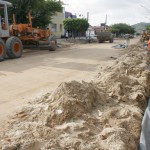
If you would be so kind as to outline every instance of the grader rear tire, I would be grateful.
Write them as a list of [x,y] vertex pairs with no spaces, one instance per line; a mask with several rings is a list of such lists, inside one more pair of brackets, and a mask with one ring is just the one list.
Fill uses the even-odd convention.
[[0,61],[3,61],[5,59],[6,55],[6,47],[4,42],[1,38],[0,40]]
[[23,47],[22,43],[20,39],[14,36],[9,38],[8,38],[6,42],[7,53],[8,57],[13,59],[16,58],[20,58],[22,55],[23,51]]
[[108,41],[111,43],[113,43],[113,38],[112,38]]
[[48,37],[48,40],[50,44],[49,50],[51,51],[55,51],[57,47],[57,41],[55,36],[52,36]]

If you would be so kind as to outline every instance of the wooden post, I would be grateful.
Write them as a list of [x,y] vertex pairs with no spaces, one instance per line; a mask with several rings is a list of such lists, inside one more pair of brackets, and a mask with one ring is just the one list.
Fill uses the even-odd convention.
[[15,14],[13,14],[13,24],[16,25],[16,21]]
[[29,22],[31,28],[32,26],[32,19],[31,12],[30,10],[28,14],[29,18]]

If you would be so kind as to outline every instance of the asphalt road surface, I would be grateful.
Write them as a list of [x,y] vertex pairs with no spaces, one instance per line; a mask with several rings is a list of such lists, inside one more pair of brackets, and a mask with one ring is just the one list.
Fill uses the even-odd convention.
[[[98,66],[103,66],[107,65],[113,61],[114,61],[111,56],[115,57],[123,50],[110,48],[119,43],[123,43],[123,41],[116,40],[113,44],[108,43],[104,43],[100,44],[98,43],[73,45],[73,46],[66,48],[60,48],[54,52],[46,50],[29,50],[23,53],[22,58],[16,59],[8,59],[0,63],[0,79],[1,83],[0,88],[0,125],[4,124],[4,121],[7,121],[9,115],[23,105],[27,101],[44,93],[51,91],[57,87],[61,82],[75,80],[80,81],[84,80],[85,81],[91,81],[96,71]],[[133,43],[138,40],[135,39],[131,41]]]

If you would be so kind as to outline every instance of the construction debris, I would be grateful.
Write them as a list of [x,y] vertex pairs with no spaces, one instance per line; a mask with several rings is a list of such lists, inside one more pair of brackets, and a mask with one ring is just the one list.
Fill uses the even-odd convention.
[[0,134],[0,149],[5,150],[37,150],[35,149],[44,150],[137,150],[140,137],[141,123],[144,112],[147,105],[147,101],[150,96],[150,74],[148,68],[150,58],[146,51],[143,50],[142,46],[137,44],[128,48],[125,55],[114,61],[112,65],[105,68],[100,68],[94,80],[88,83],[83,81],[82,83],[75,81],[60,84],[60,85],[56,90],[51,93],[48,93],[24,106],[19,112],[12,116],[4,132]]
[[112,48],[119,49],[126,48],[127,46],[125,43],[124,44],[120,44],[113,46],[112,47]]

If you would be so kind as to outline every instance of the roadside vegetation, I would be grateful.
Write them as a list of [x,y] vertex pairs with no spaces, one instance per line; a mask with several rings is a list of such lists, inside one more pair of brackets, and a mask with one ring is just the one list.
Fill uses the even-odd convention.
[[147,26],[146,29],[147,30],[150,32],[150,26]]
[[68,18],[70,19],[65,19],[63,23],[64,25],[64,29],[73,36],[75,37],[76,35],[80,37],[83,32],[84,34],[87,30],[89,26],[89,24],[87,20],[86,19],[76,18],[71,19],[73,18]]
[[126,33],[130,34],[134,34],[135,32],[134,28],[131,26],[124,23],[118,23],[120,24],[115,24],[111,26],[111,32],[115,34],[117,35],[115,36],[119,36],[123,34],[128,34]]
[[[48,1],[42,0],[7,0],[13,4],[13,7],[9,8],[9,16],[13,16],[11,15],[14,14],[15,14],[17,23],[28,23],[28,14],[30,11],[32,16],[33,22],[33,27],[45,27],[50,23],[52,18],[51,17],[57,13],[55,12],[61,12],[62,10],[62,5],[61,1],[51,0],[46,0]],[[12,17],[10,19],[11,23],[12,21]]]

